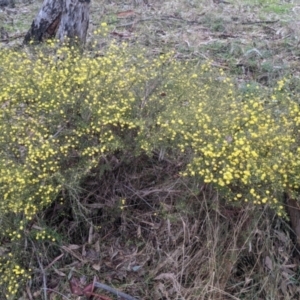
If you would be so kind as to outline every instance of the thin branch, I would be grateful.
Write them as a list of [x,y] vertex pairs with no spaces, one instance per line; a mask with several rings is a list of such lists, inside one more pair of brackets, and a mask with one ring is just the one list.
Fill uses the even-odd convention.
[[62,254],[57,257],[48,265],[43,269],[46,270],[49,268],[64,256],[63,252]]
[[94,286],[98,288],[100,288],[109,292],[119,297],[121,297],[125,299],[126,300],[138,300],[138,299],[133,297],[129,295],[119,291],[109,286],[98,282],[94,282]]
[[42,274],[43,280],[43,286],[44,296],[44,300],[45,300],[49,299],[47,297],[47,284],[45,272],[42,264],[38,256],[38,253],[36,248],[32,240],[30,240],[35,251],[37,260]]
[[0,42],[3,43],[7,43],[11,41],[19,38],[23,38],[24,37],[26,33],[19,33],[21,34],[16,34],[7,38],[3,39],[0,39]]
[[59,295],[68,300],[72,300],[71,299],[59,292],[53,289],[47,288],[43,290],[47,290],[47,291],[55,293]]
[[248,25],[263,24],[273,24],[279,22],[279,19],[275,20],[271,21],[273,20],[260,21],[253,21],[241,22],[240,24],[244,25]]

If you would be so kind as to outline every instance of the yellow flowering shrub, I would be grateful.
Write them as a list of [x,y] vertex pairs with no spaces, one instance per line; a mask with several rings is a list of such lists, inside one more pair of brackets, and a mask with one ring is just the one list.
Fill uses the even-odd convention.
[[[184,152],[187,145],[192,149],[193,157],[183,175],[198,176],[202,178],[205,183],[212,183],[225,192],[229,200],[237,200],[246,202],[250,201],[256,204],[269,204],[277,209],[279,216],[284,214],[283,207],[281,203],[283,192],[297,191],[299,187],[299,153],[300,149],[298,145],[299,104],[291,99],[287,93],[281,93],[282,81],[278,82],[278,87],[274,90],[272,95],[256,95],[252,94],[238,95],[234,90],[234,86],[228,78],[222,83],[227,85],[220,94],[212,92],[209,83],[203,89],[203,93],[198,97],[205,100],[193,107],[194,112],[193,121],[188,123],[183,138],[184,142],[180,147]],[[215,94],[215,98],[210,97]]]
[[23,285],[30,277],[29,273],[31,270],[27,270],[22,267],[16,262],[15,262],[13,257],[10,255],[7,257],[1,257],[0,260],[1,280],[1,284],[2,286],[6,286],[6,290],[5,293],[2,298],[6,297],[7,299],[11,299],[18,291]]
[[[99,164],[101,158],[119,151],[128,156],[137,156],[144,152],[151,156],[154,150],[162,150],[182,161],[181,177],[197,177],[199,181],[214,185],[229,201],[250,202],[257,204],[268,204],[275,208],[279,215],[284,215],[281,196],[283,192],[297,193],[299,189],[300,165],[299,129],[300,117],[299,105],[292,94],[285,90],[285,81],[281,79],[272,91],[239,92],[234,83],[223,71],[212,68],[209,63],[198,67],[189,62],[176,61],[171,53],[150,58],[145,51],[131,48],[127,44],[117,45],[113,43],[106,50],[81,53],[73,47],[50,45],[48,50],[22,51],[0,50],[0,131],[0,223],[0,244],[17,243],[31,233],[28,224],[37,214],[56,200],[62,192],[78,187],[91,170]],[[0,264],[0,281],[4,286],[5,294],[11,297],[17,293],[20,276],[28,277],[27,265],[22,266],[8,258]],[[56,240],[45,232],[35,234],[36,240]],[[15,222],[3,222],[9,216],[13,218]]]

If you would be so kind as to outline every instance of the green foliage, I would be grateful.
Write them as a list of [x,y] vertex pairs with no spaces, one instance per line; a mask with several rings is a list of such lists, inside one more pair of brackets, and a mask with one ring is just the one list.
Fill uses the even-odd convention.
[[[94,51],[82,54],[73,47],[58,47],[51,43],[47,50],[32,52],[5,50],[0,50],[0,103],[1,107],[0,124],[0,191],[2,199],[0,206],[1,229],[0,240],[2,244],[22,241],[32,230],[28,224],[37,213],[53,203],[61,194],[73,189],[78,189],[84,179],[99,163],[102,157],[121,151],[125,157],[145,153],[151,155],[156,149],[174,156],[182,163],[182,176],[195,178],[200,181],[214,185],[229,201],[250,202],[257,204],[268,204],[275,208],[280,216],[284,214],[281,198],[283,192],[298,194],[300,170],[298,131],[300,120],[299,106],[285,89],[285,80],[280,80],[272,92],[248,88],[243,92],[237,91],[234,82],[221,70],[216,70],[208,63],[197,67],[193,63],[176,61],[171,53],[150,59],[143,50],[130,48],[127,44],[117,45],[112,43],[104,53]],[[0,280],[6,287],[7,298],[16,294],[21,275],[27,278],[26,264],[22,267],[8,256],[1,265]],[[55,240],[52,235],[43,231],[35,235],[37,239]],[[14,216],[14,223],[3,221],[9,216]]]

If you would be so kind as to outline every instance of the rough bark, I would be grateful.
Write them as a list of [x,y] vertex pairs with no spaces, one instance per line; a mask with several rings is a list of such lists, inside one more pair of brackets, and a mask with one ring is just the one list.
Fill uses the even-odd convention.
[[[63,0],[44,0],[42,7],[36,17],[33,21],[30,29],[27,33],[24,39],[24,43],[27,43],[31,41],[38,42],[42,42],[44,38],[52,37],[55,36],[56,31],[59,23],[63,8]],[[56,28],[53,28],[53,24],[56,24]],[[51,32],[47,32],[49,28]]]
[[24,45],[31,41],[36,42],[41,42],[45,39],[57,36],[61,42],[66,37],[73,39],[77,37],[79,42],[85,43],[87,31],[89,23],[89,10],[90,0],[44,0],[42,7],[36,17],[33,21],[30,29],[27,33],[24,39]]
[[6,6],[10,7],[14,7],[15,5],[15,1],[13,0],[0,0],[0,7],[6,7]]
[[89,10],[90,0],[64,0],[63,11],[60,25],[58,31],[57,36],[61,42],[65,37],[72,38],[76,37],[83,43],[85,44],[87,31],[89,23]]

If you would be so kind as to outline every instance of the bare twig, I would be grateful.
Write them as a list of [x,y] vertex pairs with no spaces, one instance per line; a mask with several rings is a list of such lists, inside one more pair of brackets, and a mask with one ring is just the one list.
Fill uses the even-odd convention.
[[29,300],[33,300],[33,298],[32,294],[28,285],[26,285],[26,290]]
[[244,25],[248,25],[263,24],[273,24],[279,22],[279,19],[275,20],[271,20],[261,21],[253,21],[241,22],[240,24]]
[[71,299],[61,293],[53,289],[47,288],[43,290],[47,290],[47,291],[55,293],[61,296],[65,299],[69,300]]
[[98,282],[94,282],[94,286],[98,288],[100,288],[109,292],[119,297],[121,297],[125,299],[126,300],[138,300],[138,299],[133,297],[129,295],[119,291],[105,284],[100,283]]
[[[162,18],[155,18],[151,17],[142,19],[137,19],[132,22],[131,22],[124,24],[116,25],[116,28],[121,27],[127,27],[132,26],[137,24],[137,23],[150,21],[151,22],[160,21],[164,21],[169,20],[185,22],[185,23],[191,25],[196,24],[202,25],[203,23],[204,22],[193,20],[188,20],[177,16],[173,16],[167,15],[165,16],[160,17]],[[114,21],[108,24],[113,24],[117,22],[115,21]]]
[[46,270],[51,267],[54,263],[61,259],[64,255],[63,253],[57,257],[48,265],[43,269]]
[[6,43],[19,38],[23,38],[24,37],[26,33],[19,33],[21,34],[16,34],[16,35],[8,37],[9,38],[1,39],[0,42],[3,43],[5,42]]
[[43,288],[44,296],[44,300],[47,300],[47,284],[45,272],[42,264],[38,256],[38,253],[36,248],[32,240],[30,240],[34,249],[36,253],[36,257],[42,274],[43,280]]

